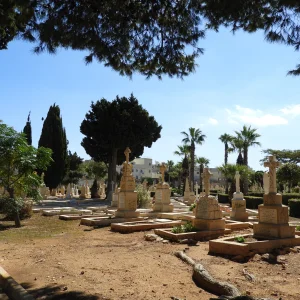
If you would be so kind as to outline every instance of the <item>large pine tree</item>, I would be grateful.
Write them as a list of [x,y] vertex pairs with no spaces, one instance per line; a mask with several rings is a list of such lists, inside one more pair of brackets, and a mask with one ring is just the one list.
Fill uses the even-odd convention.
[[32,145],[32,131],[30,117],[30,112],[29,112],[26,124],[23,130],[23,132],[26,136],[27,141],[28,145]]
[[52,149],[52,157],[53,161],[45,173],[45,184],[50,188],[56,188],[62,181],[65,175],[67,166],[67,142],[65,129],[64,129],[61,116],[60,115],[60,109],[58,105],[54,104],[55,105],[50,106],[47,116],[44,122],[38,146],[41,147],[46,147]]

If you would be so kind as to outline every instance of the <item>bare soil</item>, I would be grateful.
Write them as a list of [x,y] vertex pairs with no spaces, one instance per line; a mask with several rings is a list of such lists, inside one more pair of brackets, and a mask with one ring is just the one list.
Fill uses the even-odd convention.
[[[174,256],[173,252],[186,249],[188,255],[205,266],[211,274],[221,281],[228,281],[235,285],[243,292],[247,292],[254,296],[269,297],[273,299],[292,300],[300,299],[300,253],[292,253],[278,257],[279,264],[270,264],[261,260],[254,260],[243,264],[232,261],[226,258],[208,255],[208,242],[202,242],[195,246],[189,246],[175,243],[149,242],[144,240],[144,232],[125,234],[111,232],[109,228],[94,229],[84,226],[79,226],[79,221],[62,221],[55,217],[43,217],[35,214],[31,219],[23,221],[23,227],[18,229],[11,227],[9,222],[0,222],[0,265],[38,299],[81,299],[85,300],[108,299],[201,299],[206,300],[213,296],[196,286],[192,279],[192,268]],[[249,282],[243,275],[243,268],[255,276],[255,282]],[[234,234],[249,233],[249,229]]]

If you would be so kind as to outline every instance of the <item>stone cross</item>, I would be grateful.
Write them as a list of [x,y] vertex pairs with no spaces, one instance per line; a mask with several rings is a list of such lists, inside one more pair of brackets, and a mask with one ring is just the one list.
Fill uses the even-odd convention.
[[167,169],[164,163],[162,163],[160,167],[160,171],[162,175],[162,182],[165,182],[165,179],[164,178],[166,169]]
[[204,168],[203,176],[204,180],[205,195],[207,195],[208,196],[210,192],[210,178],[212,174],[210,172],[208,168]]
[[263,185],[264,193],[267,194],[269,193],[269,189],[270,181],[269,174],[268,172],[264,172],[263,179]]
[[129,147],[127,147],[124,152],[126,158],[126,162],[128,165],[129,161],[129,154],[131,153],[131,149],[130,151]]
[[269,193],[277,193],[276,178],[276,168],[280,166],[281,165],[280,162],[277,161],[275,156],[269,156],[269,161],[264,163],[265,168],[266,167],[269,167],[269,176],[270,180],[269,187]]
[[235,180],[236,178],[236,192],[239,193],[240,193],[240,176],[239,171],[236,171]]
[[198,199],[198,189],[199,187],[197,181],[195,185],[196,199]]

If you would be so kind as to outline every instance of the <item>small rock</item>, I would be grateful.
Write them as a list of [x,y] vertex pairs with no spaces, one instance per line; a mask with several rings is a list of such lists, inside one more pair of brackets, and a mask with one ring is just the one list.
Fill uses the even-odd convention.
[[298,253],[298,250],[294,248],[289,248],[290,251],[294,253]]
[[252,259],[255,263],[256,262],[260,261],[261,257],[261,255],[257,254],[255,254]]
[[271,293],[272,296],[278,296],[278,293],[276,292]]
[[276,262],[277,259],[276,256],[273,255],[269,253],[265,253],[267,254],[263,254],[261,257],[262,260],[269,262]]
[[82,275],[86,272],[83,271],[82,270],[80,274]]
[[68,287],[66,285],[64,288],[63,286],[63,291],[69,290],[68,289]]
[[158,237],[156,234],[145,234],[144,238],[145,238],[146,241],[156,241]]
[[168,240],[165,240],[161,241],[165,244],[170,242]]
[[34,280],[36,281],[37,279],[35,276]]
[[167,286],[168,285],[164,283],[163,286]]
[[250,291],[246,291],[246,294],[249,295],[252,293]]

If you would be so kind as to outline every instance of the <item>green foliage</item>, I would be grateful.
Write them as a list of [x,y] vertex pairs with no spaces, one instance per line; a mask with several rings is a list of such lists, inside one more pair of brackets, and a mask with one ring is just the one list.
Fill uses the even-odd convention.
[[244,198],[246,201],[246,207],[249,209],[258,209],[258,205],[263,204],[263,197],[248,196],[244,196]]
[[244,243],[245,242],[245,238],[242,236],[237,236],[233,239],[237,242],[240,243]]
[[193,211],[193,210],[196,206],[196,204],[194,203],[189,207],[189,211]]
[[55,105],[50,106],[48,113],[43,125],[42,131],[38,145],[40,149],[40,147],[46,147],[52,149],[52,158],[53,160],[51,164],[45,172],[45,183],[50,189],[55,188],[62,182],[67,170],[67,142],[65,129],[63,127],[62,119],[60,115],[60,110],[59,106]]
[[281,150],[267,149],[262,151],[266,156],[261,160],[261,162],[268,161],[268,156],[276,156],[276,158],[279,162],[286,163],[292,163],[296,164],[300,163],[300,150],[289,150],[287,149]]
[[6,214],[6,219],[11,221],[15,220],[15,218],[16,212],[19,216],[20,220],[23,220],[31,217],[33,213],[32,210],[32,202],[27,200],[26,202],[23,198],[0,198],[0,208],[2,212]]
[[99,187],[98,182],[96,178],[95,178],[92,185],[91,190],[90,188],[91,194],[91,198],[99,198],[99,193],[98,195]]
[[230,148],[229,146],[233,139],[234,138],[230,135],[226,133],[222,135],[219,138],[219,140],[223,143],[224,143],[225,148],[224,157],[224,164],[226,165],[228,162],[228,154],[233,151],[233,148]]
[[145,182],[143,181],[146,180],[148,184],[148,185],[152,185],[154,181],[154,179],[150,177],[142,177],[141,180],[141,182]]
[[86,178],[89,179],[95,179],[93,178],[101,179],[105,179],[107,176],[107,167],[105,163],[101,162],[97,162],[93,160],[89,160],[91,161],[84,161],[80,166],[81,171]]
[[229,201],[229,195],[227,194],[223,194],[219,193],[218,196],[218,202],[221,203],[228,203]]
[[187,222],[186,224],[180,226],[176,226],[172,228],[171,232],[176,234],[179,233],[195,232],[200,231],[196,228],[192,226],[191,222]]
[[300,225],[297,225],[296,227],[296,231],[300,231]]
[[150,198],[148,193],[146,189],[145,190],[142,184],[138,184],[136,187],[137,195],[138,204],[138,208],[148,208],[150,204]]
[[32,145],[32,131],[30,117],[30,111],[29,113],[26,124],[23,130],[24,135],[25,134],[27,141],[28,145]]
[[[299,218],[300,216],[300,199],[289,199],[288,202],[288,203],[290,210],[290,216],[292,217]],[[300,196],[298,197],[300,198]]]
[[288,205],[290,199],[296,199],[300,198],[300,194],[296,193],[286,193],[282,194],[282,202],[284,205]]
[[287,184],[290,192],[291,187],[297,185],[300,180],[300,167],[297,165],[293,163],[285,163],[287,164],[283,164],[277,171],[277,179],[279,183],[283,184]]
[[78,184],[79,180],[83,177],[83,174],[81,166],[83,159],[78,156],[76,152],[73,153],[72,154],[70,150],[68,153],[67,160],[67,169],[66,174],[62,182],[63,184],[67,185],[70,183]]

